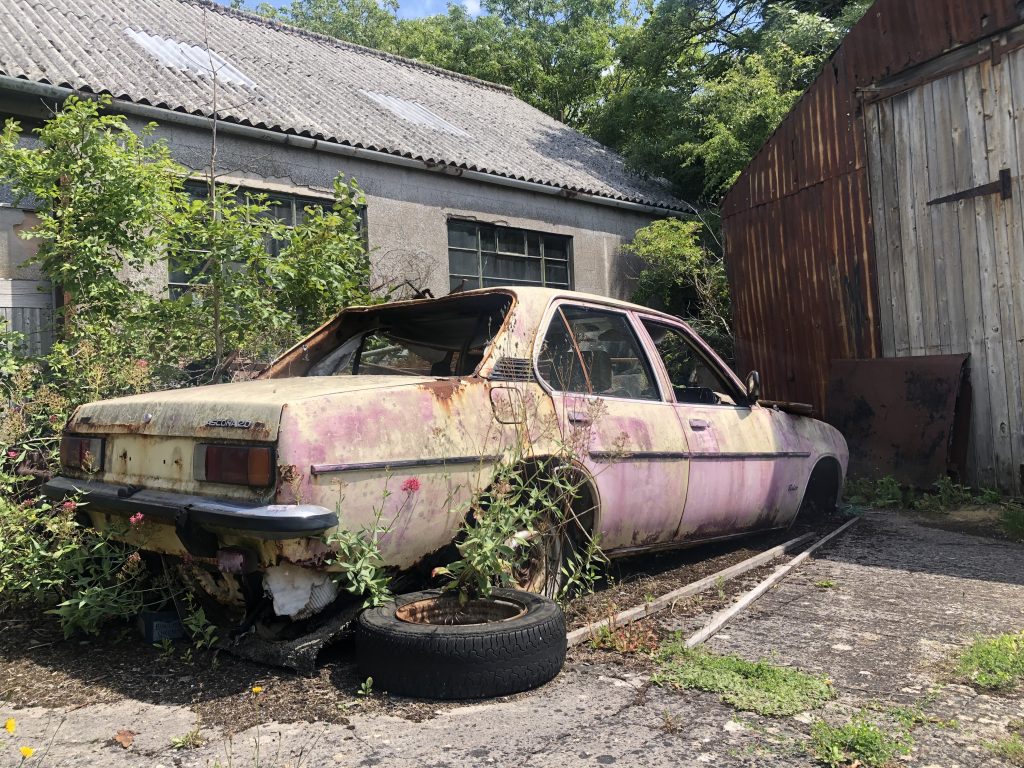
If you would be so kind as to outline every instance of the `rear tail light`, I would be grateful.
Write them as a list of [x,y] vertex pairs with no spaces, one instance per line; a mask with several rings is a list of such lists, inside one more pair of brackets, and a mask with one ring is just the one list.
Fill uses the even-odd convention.
[[194,475],[196,480],[229,484],[262,487],[270,486],[273,482],[274,457],[272,448],[265,446],[198,444],[194,456]]
[[72,435],[64,435],[61,440],[60,447],[60,459],[62,467],[90,472],[97,472],[102,470],[104,457],[104,440],[100,438],[85,437]]

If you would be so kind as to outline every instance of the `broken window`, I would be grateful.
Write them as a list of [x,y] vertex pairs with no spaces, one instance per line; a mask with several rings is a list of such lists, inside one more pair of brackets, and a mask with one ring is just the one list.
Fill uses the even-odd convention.
[[658,400],[660,396],[649,364],[626,316],[620,313],[563,304],[554,316],[546,334],[538,363],[541,376],[557,391],[589,394],[627,399]]
[[488,346],[503,322],[511,303],[509,296],[498,294],[443,301],[424,306],[382,307],[360,315],[359,323],[370,328],[347,336],[343,342],[312,365],[306,375],[313,376],[346,375],[406,375],[443,377],[472,375],[482,361]]
[[571,288],[571,251],[572,239],[568,237],[457,219],[449,219],[448,226],[450,286],[453,290],[506,285],[543,286],[561,288]]

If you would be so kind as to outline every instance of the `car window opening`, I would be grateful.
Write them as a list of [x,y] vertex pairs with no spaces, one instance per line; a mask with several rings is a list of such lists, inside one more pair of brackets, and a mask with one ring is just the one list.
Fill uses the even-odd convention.
[[673,388],[676,401],[682,404],[715,405],[736,406],[739,401],[733,389],[715,368],[711,366],[682,332],[677,329],[643,319],[643,326],[648,332],[661,357]]
[[441,303],[431,307],[413,305],[396,307],[384,307],[365,316],[371,327],[351,335],[309,368],[307,376],[362,375],[395,375],[443,377],[472,375],[483,360],[488,346],[500,328],[510,307],[510,299],[502,294]]

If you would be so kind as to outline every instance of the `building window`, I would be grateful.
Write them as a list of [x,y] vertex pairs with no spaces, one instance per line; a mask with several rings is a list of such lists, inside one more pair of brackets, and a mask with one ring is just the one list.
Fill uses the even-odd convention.
[[[267,193],[257,189],[245,188],[238,188],[237,194],[243,199],[248,196],[262,196],[270,206],[264,215],[276,219],[290,228],[304,222],[306,208],[329,208],[333,203],[332,199],[273,193]],[[181,269],[172,258],[169,262],[169,271],[168,284],[170,296],[176,298],[189,290],[189,285],[198,274],[196,270]],[[198,181],[189,181],[185,183],[185,191],[194,199],[206,199],[208,195],[208,186],[206,182]],[[286,241],[268,238],[266,244],[267,252],[275,258],[286,245]],[[364,205],[360,212],[360,228],[365,244],[366,238],[366,210]]]
[[507,285],[540,286],[559,288],[570,288],[572,283],[571,256],[572,238],[568,237],[456,219],[448,219],[450,290]]

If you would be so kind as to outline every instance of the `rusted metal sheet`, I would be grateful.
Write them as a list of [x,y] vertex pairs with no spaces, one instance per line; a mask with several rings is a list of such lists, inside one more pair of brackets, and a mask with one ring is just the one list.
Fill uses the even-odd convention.
[[912,487],[927,488],[942,476],[964,477],[970,412],[969,355],[942,355],[936,356],[866,360],[833,360],[830,368],[827,421],[845,434],[850,452],[850,472],[852,476],[876,478],[890,475]]
[[733,294],[739,368],[760,370],[765,398],[812,403],[820,413],[826,409],[829,360],[873,358],[882,356],[864,127],[858,91],[957,47],[986,38],[1020,23],[1015,0],[877,0],[849,35],[793,109],[736,182],[722,203],[727,268]]

